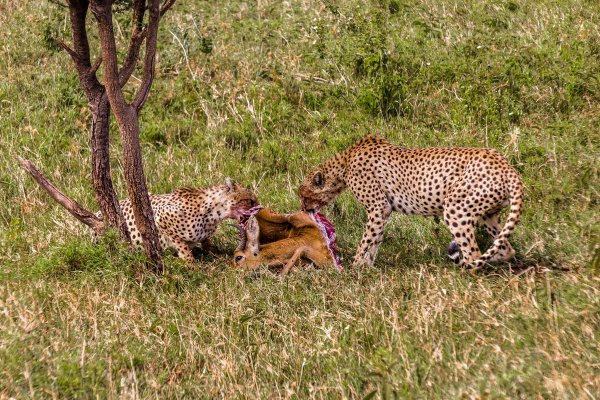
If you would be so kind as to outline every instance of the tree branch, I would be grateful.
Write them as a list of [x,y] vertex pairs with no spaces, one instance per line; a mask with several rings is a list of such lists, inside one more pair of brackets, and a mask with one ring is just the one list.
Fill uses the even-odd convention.
[[90,51],[86,28],[86,18],[89,5],[88,0],[69,0],[70,17],[74,50],[85,67],[88,68],[91,66],[90,55]]
[[160,10],[160,17],[162,18],[163,15],[175,4],[176,0],[164,0],[164,1]]
[[135,69],[139,58],[139,54],[141,46],[146,36],[147,30],[143,26],[143,20],[146,8],[146,0],[136,0],[133,5],[132,26],[131,37],[126,58],[125,59],[119,73],[119,82],[122,88],[126,84]]
[[69,48],[64,42],[59,41],[59,45],[67,51],[72,57],[82,86],[89,102],[93,99],[101,89],[101,85],[96,76],[97,70],[102,60],[96,60],[93,66],[91,65],[89,44],[86,27],[86,21],[89,4],[88,0],[68,0],[70,14],[73,48]]
[[127,82],[135,69],[139,56],[140,49],[146,35],[147,30],[143,27],[142,30],[138,32],[133,32],[130,42],[127,54],[122,67],[119,73],[119,83],[122,88]]
[[89,211],[85,209],[77,202],[63,193],[52,184],[35,166],[31,161],[17,156],[17,158],[20,164],[47,193],[77,219],[91,228],[95,233],[99,235],[103,233],[105,229],[105,222]]
[[135,0],[133,5],[132,26],[132,37],[137,33],[141,31],[143,27],[143,20],[146,8],[146,0]]
[[98,56],[92,65],[89,70],[89,74],[90,76],[94,76],[99,68],[102,62],[102,57],[100,56]]
[[119,123],[121,123],[127,113],[128,105],[121,89],[117,64],[117,52],[112,17],[112,0],[96,0],[92,2],[92,11],[96,19],[100,38],[101,52],[104,68],[104,85],[112,109]]
[[76,67],[83,67],[83,65],[77,53],[68,45],[63,41],[63,40],[59,39],[57,41],[57,45],[68,53],[71,57]]
[[144,70],[140,87],[132,103],[137,112],[142,108],[148,96],[154,78],[155,62],[155,55],[156,51],[158,30],[160,19],[159,0],[149,0],[148,8],[149,12],[149,21],[147,29],[146,47],[144,65]]

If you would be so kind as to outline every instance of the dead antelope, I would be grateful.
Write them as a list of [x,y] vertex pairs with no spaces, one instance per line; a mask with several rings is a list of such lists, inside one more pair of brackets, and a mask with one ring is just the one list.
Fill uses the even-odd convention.
[[262,265],[269,266],[284,265],[281,274],[286,275],[300,258],[313,262],[318,267],[334,266],[342,268],[336,253],[335,232],[332,225],[320,214],[312,215],[302,212],[291,214],[278,214],[264,208],[249,218],[245,224],[236,226],[240,231],[240,242],[234,254],[234,266],[245,269],[254,270]]

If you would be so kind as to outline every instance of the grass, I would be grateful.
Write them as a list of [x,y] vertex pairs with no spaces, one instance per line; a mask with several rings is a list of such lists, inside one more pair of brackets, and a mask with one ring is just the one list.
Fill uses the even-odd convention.
[[[51,4],[0,0],[0,21],[3,31],[0,59],[0,398],[84,397],[169,398],[597,398],[600,388],[599,167],[600,119],[600,18],[593,1],[405,1],[401,0],[277,2],[180,2],[162,21],[156,79],[141,121],[144,159],[152,192],[167,192],[181,186],[217,184],[229,176],[254,188],[262,203],[284,213],[300,207],[294,192],[306,171],[367,133],[376,132],[403,146],[488,146],[500,150],[522,174],[526,187],[526,208],[511,240],[527,272],[516,276],[501,265],[477,276],[455,269],[444,257],[450,233],[434,219],[394,215],[374,269],[334,271],[302,270],[283,280],[266,272],[255,278],[228,267],[236,236],[228,227],[219,228],[215,240],[225,255],[203,258],[193,270],[167,255],[167,273],[159,278],[142,273],[142,254],[128,250],[111,235],[94,242],[86,229],[50,200],[16,164],[15,155],[31,158],[59,186],[91,209],[96,209],[90,182],[89,113],[68,57],[54,48],[51,37],[69,37],[67,12]],[[344,264],[348,265],[361,234],[365,213],[348,192],[325,211],[337,227]],[[117,128],[112,141],[115,184],[120,195],[125,196]],[[120,31],[127,32],[127,20],[119,16]]]

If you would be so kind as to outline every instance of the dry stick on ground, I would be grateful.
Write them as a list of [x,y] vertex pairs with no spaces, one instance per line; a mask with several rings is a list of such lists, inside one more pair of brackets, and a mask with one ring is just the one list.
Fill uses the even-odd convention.
[[51,197],[66,209],[76,218],[83,223],[87,225],[93,230],[95,234],[99,235],[103,233],[106,227],[104,221],[89,211],[85,209],[77,202],[57,189],[35,166],[31,161],[17,156],[19,162],[22,166]]

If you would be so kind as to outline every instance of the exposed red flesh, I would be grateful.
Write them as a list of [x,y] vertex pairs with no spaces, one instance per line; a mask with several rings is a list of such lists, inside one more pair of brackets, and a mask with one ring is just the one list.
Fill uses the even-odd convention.
[[242,215],[239,218],[238,223],[243,226],[245,226],[249,218],[254,215],[258,213],[263,207],[264,206],[258,205],[249,209],[242,211]]
[[341,261],[338,254],[337,241],[336,233],[335,228],[331,222],[327,218],[321,214],[317,212],[318,213],[308,213],[311,217],[316,223],[324,237],[328,248],[333,260],[335,261],[337,267],[341,269],[342,268]]

